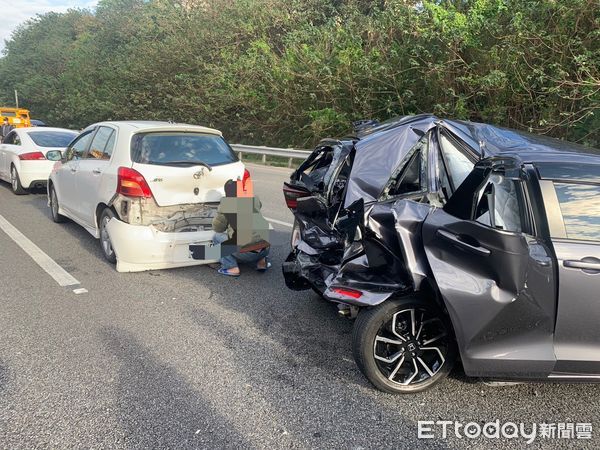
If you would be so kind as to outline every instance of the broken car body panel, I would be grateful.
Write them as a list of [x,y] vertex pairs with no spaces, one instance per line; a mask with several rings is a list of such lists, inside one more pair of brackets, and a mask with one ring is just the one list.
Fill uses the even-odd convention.
[[[590,305],[591,283],[598,289],[600,256],[599,244],[577,243],[578,252],[568,251],[552,236],[567,237],[553,232],[554,225],[543,196],[545,163],[558,171],[564,166],[565,172],[551,176],[563,183],[569,160],[581,160],[574,183],[585,181],[600,187],[596,171],[600,166],[598,156],[579,154],[580,146],[481,124],[441,120],[428,116],[409,120],[401,119],[398,127],[387,125],[381,142],[391,143],[386,148],[355,143],[355,155],[348,180],[344,206],[353,205],[358,199],[365,200],[362,220],[357,232],[341,232],[338,220],[346,214],[343,207],[332,221],[326,199],[319,192],[299,202],[295,215],[299,224],[300,240],[283,267],[286,283],[293,289],[317,288],[331,301],[362,307],[376,306],[391,297],[424,290],[442,305],[451,319],[466,374],[474,376],[539,379],[585,373],[600,374],[600,357],[590,357],[590,352],[600,351],[600,340],[595,333],[591,338],[592,320],[600,320],[600,305]],[[442,177],[439,170],[461,161],[435,157],[440,150],[440,133],[447,133],[484,159],[455,185]],[[402,180],[407,172],[417,180],[416,173],[426,173],[429,179],[421,182],[420,189],[398,195],[385,195],[391,179]],[[419,146],[427,149],[427,157],[410,172],[414,159],[412,155]],[[563,282],[576,291],[574,301],[563,291]],[[586,330],[576,329],[575,319],[588,324]],[[451,192],[441,192],[441,186],[450,186]],[[378,140],[371,134],[364,142]],[[397,143],[404,143],[408,148],[397,148]],[[311,208],[300,208],[304,201]],[[576,278],[581,286],[572,287]],[[560,211],[557,199],[554,209]],[[567,306],[570,301],[576,311]]]
[[[430,206],[417,206],[412,203],[431,203],[432,191],[438,186],[428,174],[437,172],[436,161],[431,155],[436,128],[441,126],[439,119],[430,115],[403,117],[395,122],[370,129],[360,138],[338,141],[324,140],[292,176],[288,186],[306,190],[305,198],[298,198],[294,212],[299,228],[300,239],[294,252],[283,265],[287,285],[292,289],[305,289],[311,286],[328,297],[332,290],[327,290],[348,258],[345,249],[350,245],[348,233],[354,233],[354,229],[342,230],[341,219],[345,210],[358,201],[365,202],[363,217],[365,236],[361,237],[364,244],[358,252],[366,252],[368,261],[364,271],[362,263],[355,266],[364,283],[369,276],[371,283],[386,286],[405,287],[409,285],[418,289],[424,276],[423,253],[409,248],[394,230],[398,226],[402,235],[414,235]],[[404,216],[405,223],[395,223],[394,212],[402,214],[405,209],[412,209],[415,217]],[[412,271],[407,271],[403,260],[397,259],[401,246],[407,254]],[[314,165],[328,149],[331,153],[330,164]],[[411,192],[411,185],[418,183],[419,188]],[[388,266],[392,268],[391,275],[385,270]],[[376,269],[376,264],[381,264],[383,269]],[[349,265],[341,275],[351,270]],[[475,156],[468,154],[474,164]],[[377,296],[378,302],[387,298]],[[391,278],[401,280],[392,283]],[[336,179],[330,174],[338,174]]]

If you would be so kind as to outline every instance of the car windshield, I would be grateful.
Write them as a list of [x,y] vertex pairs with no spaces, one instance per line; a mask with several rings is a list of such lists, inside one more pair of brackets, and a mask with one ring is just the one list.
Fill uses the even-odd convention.
[[57,147],[66,148],[73,139],[77,136],[77,132],[59,131],[37,131],[33,132],[28,132],[29,137],[33,140],[36,145],[40,147]]
[[134,162],[144,164],[185,166],[198,164],[210,166],[226,164],[237,161],[237,156],[221,136],[207,134],[183,132],[154,132],[150,133],[136,134],[132,139],[131,157]]

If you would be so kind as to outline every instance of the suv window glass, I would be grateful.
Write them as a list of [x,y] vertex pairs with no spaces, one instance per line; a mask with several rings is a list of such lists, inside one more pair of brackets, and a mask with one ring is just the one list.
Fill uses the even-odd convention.
[[554,183],[561,210],[568,239],[600,241],[600,186],[581,184]]
[[80,159],[83,157],[93,135],[93,129],[84,134],[79,136],[66,151],[66,159],[69,160],[76,159]]
[[443,158],[441,149],[439,149],[437,153],[439,178],[441,184],[441,188],[443,196],[446,201],[450,198],[454,191],[453,191],[448,174],[446,169],[446,165]]
[[441,133],[440,136],[440,146],[443,154],[445,165],[455,191],[459,187],[471,171],[473,170],[474,164],[448,137]]
[[105,156],[105,151],[109,142],[111,138],[114,133],[112,129],[107,127],[100,127],[94,136],[88,152],[86,156],[87,159],[109,159],[110,156]]
[[210,166],[226,164],[237,161],[237,157],[230,147],[221,136],[216,135],[174,131],[176,132],[156,132],[136,134],[132,139],[131,157],[134,162],[143,164],[166,165],[181,166],[185,167],[204,163]]
[[476,221],[496,229],[517,232],[521,232],[523,228],[521,221],[521,212],[519,199],[517,191],[517,181],[505,177],[498,173],[491,173],[478,194],[478,200],[474,218]]
[[387,198],[406,194],[422,192],[427,189],[427,178],[426,174],[427,166],[426,160],[427,154],[427,146],[426,142],[422,141],[417,146],[407,157],[405,165],[401,167],[399,173],[394,174],[384,191],[382,197]]

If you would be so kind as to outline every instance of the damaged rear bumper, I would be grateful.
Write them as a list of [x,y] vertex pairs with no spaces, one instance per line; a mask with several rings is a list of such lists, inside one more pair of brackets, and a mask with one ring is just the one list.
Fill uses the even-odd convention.
[[[342,303],[357,306],[373,306],[378,305],[399,292],[407,289],[406,285],[395,283],[391,283],[383,277],[366,273],[342,272],[340,277],[340,266],[328,266],[321,263],[318,255],[309,255],[296,249],[287,257],[282,267],[285,282],[287,287],[292,290],[304,290],[312,288],[320,293],[324,299],[336,303]],[[335,289],[340,286],[352,289],[360,293],[360,297],[351,297],[340,294]]]
[[130,225],[117,219],[111,219],[106,226],[114,250],[117,256],[117,272],[134,272],[191,266],[212,263],[218,259],[194,259],[190,250],[190,245],[204,245],[208,247],[212,246],[214,231],[210,230],[189,232],[162,232],[151,226]]

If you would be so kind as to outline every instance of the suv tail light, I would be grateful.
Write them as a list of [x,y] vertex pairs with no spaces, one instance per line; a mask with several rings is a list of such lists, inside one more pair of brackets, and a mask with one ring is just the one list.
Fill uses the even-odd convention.
[[144,177],[140,173],[133,169],[125,167],[119,167],[118,172],[117,193],[129,197],[137,197],[152,198],[152,193]]
[[30,153],[26,153],[19,155],[19,159],[22,160],[26,161],[33,160],[47,160],[42,152],[28,152]]
[[336,287],[332,287],[331,290],[337,294],[343,297],[351,298],[356,299],[360,298],[362,296],[362,292],[352,289],[348,288]]
[[293,187],[288,184],[289,183],[284,183],[283,190],[285,201],[288,208],[295,209],[297,206],[297,201],[299,198],[308,197],[311,195],[308,191]]

